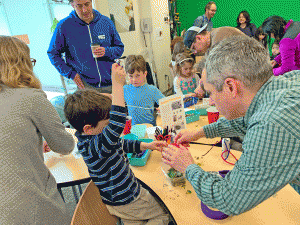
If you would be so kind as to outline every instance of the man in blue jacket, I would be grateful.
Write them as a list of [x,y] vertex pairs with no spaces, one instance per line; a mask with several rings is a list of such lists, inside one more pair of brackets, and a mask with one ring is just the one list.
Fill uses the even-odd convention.
[[[116,29],[112,21],[107,17],[92,8],[92,0],[69,0],[69,1],[74,9],[69,16],[59,22],[55,30],[47,53],[51,62],[56,68],[62,76],[73,79],[79,89],[88,88],[94,88],[101,92],[111,93],[111,68],[114,60],[122,56],[124,50],[124,46]],[[95,59],[93,56],[91,48],[92,42],[101,45],[94,51]]]

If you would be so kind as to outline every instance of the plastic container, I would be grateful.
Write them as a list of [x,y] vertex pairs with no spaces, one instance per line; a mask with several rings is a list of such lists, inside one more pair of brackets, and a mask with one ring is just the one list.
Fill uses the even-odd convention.
[[139,139],[137,135],[130,133],[128,134],[123,136],[124,139],[134,140],[138,140]]
[[[129,160],[130,165],[135,166],[145,166],[152,151],[148,149],[143,153],[144,154],[140,157],[132,157],[133,154],[131,153],[127,153],[127,156]],[[154,140],[150,139],[139,139],[139,141],[143,142],[150,143]]]
[[212,106],[209,105],[201,104],[199,105],[195,105],[195,110],[199,112],[200,115],[207,115],[207,113],[206,109],[210,108]]
[[192,110],[185,112],[186,120],[187,125],[189,123],[191,123],[199,120],[200,113],[198,111],[194,110]]
[[135,166],[145,166],[150,155],[152,151],[148,149],[147,149],[144,154],[140,158],[132,157],[132,153],[127,153],[127,156],[129,160],[130,165]]
[[142,138],[144,138],[146,133],[147,125],[134,125],[133,127],[132,125],[131,132],[131,133],[137,135],[139,139]]
[[162,163],[161,166],[161,168],[164,174],[171,185],[175,187],[176,186],[184,185],[186,182],[186,180],[184,174],[181,173],[172,168],[168,165],[164,163]]
[[[184,98],[184,107],[185,108],[189,107],[193,105],[197,104],[198,100],[198,98],[196,97],[186,97],[188,98]],[[187,101],[185,99],[189,99],[191,100]]]

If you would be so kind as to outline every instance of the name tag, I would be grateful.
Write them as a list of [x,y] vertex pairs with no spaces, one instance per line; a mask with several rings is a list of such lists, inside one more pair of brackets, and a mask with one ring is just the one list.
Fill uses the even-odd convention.
[[99,35],[98,38],[103,40],[104,38],[105,40],[105,35]]

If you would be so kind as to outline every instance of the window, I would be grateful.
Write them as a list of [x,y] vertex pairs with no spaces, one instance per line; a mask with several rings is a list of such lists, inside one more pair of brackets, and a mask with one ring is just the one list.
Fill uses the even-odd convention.
[[51,8],[52,19],[56,18],[59,21],[63,19],[69,15],[73,9],[73,8],[69,2],[68,0],[48,0],[51,7]]
[[0,0],[0,35],[11,35],[10,28],[8,22],[6,13],[4,7],[3,2],[2,4]]

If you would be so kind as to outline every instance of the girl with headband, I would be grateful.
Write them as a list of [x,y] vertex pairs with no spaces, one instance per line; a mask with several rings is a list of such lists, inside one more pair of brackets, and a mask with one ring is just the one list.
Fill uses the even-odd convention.
[[178,53],[180,54],[176,55],[175,62],[175,68],[176,76],[174,79],[174,89],[176,94],[192,96],[195,96],[194,92],[197,87],[197,85],[199,82],[199,77],[194,73],[193,69],[194,63],[194,59],[187,53]]

